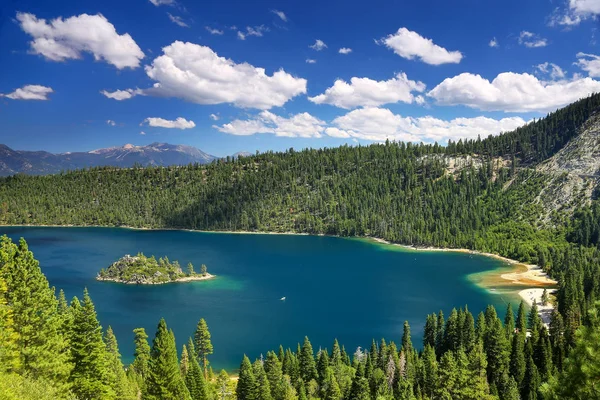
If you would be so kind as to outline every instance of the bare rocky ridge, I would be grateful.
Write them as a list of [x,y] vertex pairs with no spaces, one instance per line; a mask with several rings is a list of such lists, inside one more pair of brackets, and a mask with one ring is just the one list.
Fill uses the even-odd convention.
[[595,190],[600,183],[600,114],[598,113],[593,116],[582,126],[580,134],[572,140],[556,154],[536,167],[537,172],[547,175],[548,181],[535,200],[542,205],[545,213],[543,219],[547,221],[552,211],[562,211],[571,212],[577,207],[589,204],[593,197]]

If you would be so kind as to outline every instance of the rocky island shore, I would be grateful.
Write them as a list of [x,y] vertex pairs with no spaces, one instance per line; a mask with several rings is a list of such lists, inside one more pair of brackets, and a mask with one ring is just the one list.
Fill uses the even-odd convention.
[[126,255],[110,265],[108,268],[101,269],[96,278],[99,281],[106,281],[129,284],[144,284],[149,285],[162,284],[176,282],[186,282],[212,279],[216,276],[208,273],[207,268],[203,263],[200,273],[196,273],[192,264],[188,263],[186,272],[184,272],[177,261],[170,262],[167,257],[157,259],[153,256],[147,257],[140,253],[136,256]]

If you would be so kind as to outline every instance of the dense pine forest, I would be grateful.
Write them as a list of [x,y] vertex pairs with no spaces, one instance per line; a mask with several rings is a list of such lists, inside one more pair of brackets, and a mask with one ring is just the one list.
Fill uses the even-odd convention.
[[[0,224],[94,225],[213,230],[293,232],[347,236],[370,236],[417,246],[461,247],[489,252],[540,265],[559,282],[555,311],[548,329],[541,324],[535,305],[528,313],[522,304],[515,316],[510,308],[503,322],[491,306],[476,318],[464,307],[445,317],[440,313],[427,316],[423,341],[412,342],[408,323],[398,344],[377,340],[370,348],[346,350],[336,342],[330,349],[314,352],[307,338],[297,349],[275,349],[254,362],[244,356],[237,383],[224,372],[215,377],[208,363],[213,351],[206,322],[201,321],[192,339],[179,348],[165,320],[161,320],[151,345],[144,330],[135,330],[136,361],[124,368],[112,330],[100,328],[89,294],[69,302],[54,293],[24,241],[17,245],[4,238],[0,250],[0,350],[2,375],[0,390],[13,398],[144,399],[235,399],[241,400],[318,399],[326,400],[383,399],[598,399],[600,308],[600,204],[595,200],[571,213],[556,210],[549,221],[540,220],[541,209],[535,199],[547,179],[534,167],[559,151],[600,108],[600,95],[591,96],[514,131],[493,137],[439,145],[392,143],[262,154],[201,165],[161,168],[98,168],[37,177],[19,175],[0,179]],[[466,160],[463,168],[448,169],[446,158]]]

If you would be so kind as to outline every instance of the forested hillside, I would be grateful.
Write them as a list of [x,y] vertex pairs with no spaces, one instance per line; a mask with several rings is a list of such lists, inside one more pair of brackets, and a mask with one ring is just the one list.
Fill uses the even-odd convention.
[[[465,310],[453,312],[446,322],[442,316],[429,316],[421,353],[411,343],[407,326],[401,345],[376,344],[368,352],[342,356],[339,346],[315,356],[307,340],[301,349],[269,353],[266,361],[252,364],[244,358],[236,391],[238,400],[289,399],[507,399],[570,398],[560,391],[569,386],[569,374],[577,374],[576,363],[591,355],[584,350],[599,328],[593,305],[600,297],[599,205],[587,198],[576,212],[555,211],[550,220],[541,221],[542,207],[537,199],[549,178],[535,166],[565,148],[600,107],[600,95],[594,95],[519,129],[499,136],[442,145],[392,143],[263,154],[231,160],[176,168],[93,169],[41,177],[19,176],[0,179],[0,224],[96,225],[243,231],[300,232],[349,236],[372,236],[416,246],[466,247],[539,264],[559,281],[558,306],[549,331],[541,327],[534,309],[527,322],[532,336],[525,338],[525,310],[519,310],[516,325],[509,316],[503,325],[491,307],[476,320]],[[143,398],[187,399],[198,385],[178,369],[174,340],[162,321],[153,346],[168,346],[168,360],[162,360],[163,349],[151,352],[155,364],[165,368],[153,378],[133,379]],[[24,242],[18,248],[4,239],[0,263],[0,276],[7,284],[4,326],[21,324],[30,324],[26,319],[16,322],[22,294],[21,257],[31,258]],[[80,361],[76,357],[55,372],[44,372],[23,353],[7,371],[63,384],[78,395],[74,374]],[[56,314],[57,326],[78,315],[78,301],[59,308],[49,293],[44,308],[52,315]],[[445,159],[469,156],[472,163],[450,170]],[[57,343],[56,352],[74,344],[68,329]],[[99,327],[90,319],[89,324],[97,339]],[[85,369],[81,374],[100,377],[95,370]],[[41,275],[36,264],[26,274]],[[195,399],[211,398],[209,394],[191,395]],[[570,364],[564,360],[571,354],[578,359]],[[192,358],[184,352],[179,363]],[[40,285],[48,287],[44,277]]]

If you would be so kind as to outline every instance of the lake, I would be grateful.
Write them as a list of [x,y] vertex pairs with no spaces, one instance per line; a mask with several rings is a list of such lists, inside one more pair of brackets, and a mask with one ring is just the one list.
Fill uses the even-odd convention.
[[[24,236],[52,286],[64,290],[69,300],[75,295],[81,298],[84,287],[88,288],[103,327],[113,326],[125,363],[133,359],[133,328],[144,327],[152,340],[159,318],[164,317],[175,333],[179,350],[193,333],[198,320],[205,317],[212,335],[214,353],[209,359],[214,369],[237,369],[244,353],[253,359],[280,345],[293,348],[308,335],[315,349],[331,346],[335,337],[352,354],[357,346],[369,347],[372,339],[401,342],[403,321],[409,320],[414,344],[420,348],[426,314],[442,310],[447,318],[453,307],[468,306],[475,315],[489,304],[494,304],[503,316],[507,301],[517,301],[514,296],[501,292],[490,292],[473,284],[467,276],[504,266],[502,261],[482,256],[451,252],[418,252],[358,239],[299,235],[235,234],[180,231],[153,231],[107,228],[0,227],[0,234],[5,233],[14,240]],[[139,252],[178,261],[183,267],[192,261],[198,272],[201,264],[206,264],[209,272],[218,276],[215,280],[143,286],[95,281],[97,272],[126,254],[134,255]]]

